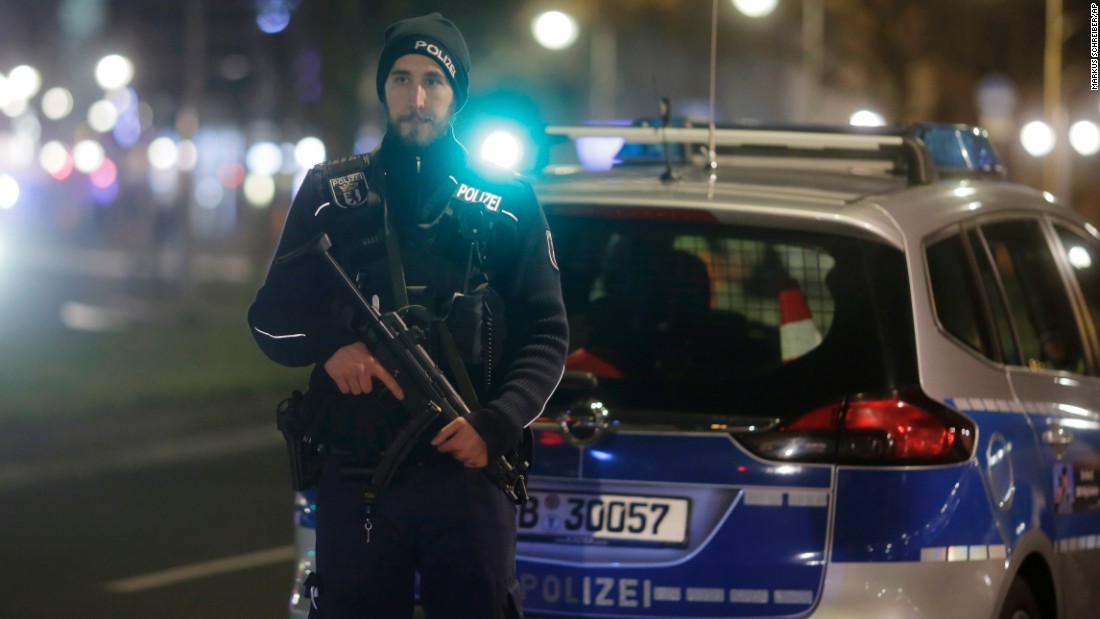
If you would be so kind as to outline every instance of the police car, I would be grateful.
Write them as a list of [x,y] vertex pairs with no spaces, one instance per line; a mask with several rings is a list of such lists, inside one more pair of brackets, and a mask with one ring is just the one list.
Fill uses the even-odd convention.
[[[952,125],[920,125],[893,131],[755,128],[591,127],[550,129],[586,148],[616,155],[611,169],[593,172],[580,165],[551,166],[535,185],[553,232],[572,332],[566,376],[543,416],[536,421],[530,501],[518,511],[518,574],[529,616],[579,617],[1062,618],[1100,617],[1100,340],[1100,242],[1095,228],[1049,194],[1008,182],[984,131]],[[302,574],[312,566],[312,496],[300,495],[297,517]],[[291,607],[305,610],[296,592]]]

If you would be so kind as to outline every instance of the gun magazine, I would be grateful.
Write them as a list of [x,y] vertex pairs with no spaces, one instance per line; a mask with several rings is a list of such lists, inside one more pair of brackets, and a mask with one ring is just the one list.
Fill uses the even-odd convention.
[[438,417],[437,413],[425,408],[408,421],[390,443],[374,473],[372,481],[373,485],[378,488],[388,487],[401,464],[408,458],[420,437]]

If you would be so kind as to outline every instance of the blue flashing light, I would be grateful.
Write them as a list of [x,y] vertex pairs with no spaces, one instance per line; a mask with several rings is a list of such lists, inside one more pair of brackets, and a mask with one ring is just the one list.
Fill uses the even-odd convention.
[[514,169],[524,156],[524,149],[521,139],[511,132],[504,130],[496,130],[489,134],[481,144],[480,153],[481,158],[500,167],[508,169]]
[[914,127],[914,135],[923,141],[934,163],[941,174],[976,175],[982,177],[1004,178],[1006,173],[1004,166],[993,146],[986,131],[976,127],[948,124],[919,124]]
[[291,13],[297,3],[295,0],[267,0],[263,6],[259,9],[256,20],[257,25],[261,31],[267,34],[275,34],[281,32],[287,28],[291,20]]
[[624,145],[625,139],[621,137],[583,137],[575,139],[575,145],[579,161],[586,170],[595,171],[603,171],[610,170],[616,162],[618,154]]

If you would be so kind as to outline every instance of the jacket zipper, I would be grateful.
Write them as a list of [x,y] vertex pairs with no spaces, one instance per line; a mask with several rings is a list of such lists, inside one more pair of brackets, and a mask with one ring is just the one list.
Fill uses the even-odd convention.
[[416,196],[414,216],[418,218],[420,212],[422,208],[421,199],[421,181],[420,177],[421,171],[421,156],[417,155],[415,160],[416,164]]
[[493,371],[493,359],[494,355],[493,344],[493,318],[492,311],[489,304],[483,302],[485,314],[484,326],[485,328],[484,364],[485,372],[485,398],[488,399],[492,389]]

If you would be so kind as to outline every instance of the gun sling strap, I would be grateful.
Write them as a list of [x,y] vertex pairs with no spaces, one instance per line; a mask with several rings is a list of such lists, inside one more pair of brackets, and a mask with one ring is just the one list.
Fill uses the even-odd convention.
[[[477,410],[480,406],[473,384],[449,329],[443,320],[433,316],[431,320],[432,332],[428,337],[435,337],[455,380],[457,389],[470,410]],[[389,210],[388,201],[383,199],[386,254],[395,303],[398,308],[410,308],[400,248]],[[465,278],[469,279],[471,267],[468,262]]]

